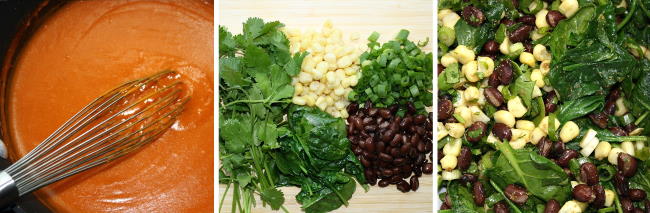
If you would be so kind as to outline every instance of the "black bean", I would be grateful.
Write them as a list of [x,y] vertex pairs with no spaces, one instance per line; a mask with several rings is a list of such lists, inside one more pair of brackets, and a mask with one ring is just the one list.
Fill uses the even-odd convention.
[[508,36],[511,42],[515,43],[519,42],[523,42],[529,38],[530,32],[534,30],[534,27],[530,25],[522,25],[509,34],[509,36]]
[[622,152],[620,152],[617,159],[618,165],[618,170],[621,171],[622,175],[626,177],[633,177],[637,170],[637,160],[632,156],[626,153]]
[[361,156],[360,158],[360,162],[361,162],[363,166],[367,168],[371,166],[370,160],[369,162],[365,157]]
[[516,22],[512,20],[506,18],[502,18],[504,19],[500,20],[500,23],[505,25],[509,27],[515,24],[516,24]]
[[433,171],[433,167],[432,163],[428,163],[424,164],[424,165],[422,169],[422,172],[425,174],[431,174]]
[[400,153],[405,154],[407,154],[411,149],[412,145],[410,143],[406,143],[408,144],[405,144],[401,147],[400,147],[399,151],[400,149]]
[[500,201],[496,203],[493,208],[495,213],[509,213],[509,210],[507,206],[504,201]]
[[514,184],[510,184],[505,188],[504,193],[508,199],[517,204],[523,205],[528,199],[528,197],[527,190],[524,188]]
[[649,200],[645,200],[644,203],[644,209],[645,209],[644,213],[650,213],[650,202]]
[[388,118],[392,117],[392,114],[391,114],[389,109],[383,108],[379,111],[379,115],[383,118]]
[[495,54],[499,52],[499,45],[496,41],[492,40],[489,40],[484,44],[483,49],[484,52],[490,54]]
[[504,60],[499,63],[499,65],[495,71],[501,83],[501,84],[505,85],[509,84],[512,80],[513,76],[513,69],[511,64],[509,60]]
[[566,15],[565,17],[561,12],[555,10],[551,10],[547,13],[546,18],[546,19],[548,23],[551,27],[555,27],[560,21],[566,19]]
[[407,128],[411,126],[412,124],[412,118],[409,116],[408,116],[403,119],[402,120],[399,125],[400,125],[400,128]]
[[487,124],[484,124],[486,123],[480,121],[476,121],[465,131],[465,135],[467,140],[474,143],[479,142],[483,136],[484,136],[487,129]]
[[461,13],[464,20],[469,24],[476,27],[481,25],[485,20],[485,17],[483,13],[479,8],[472,6],[466,6]]
[[620,127],[610,127],[609,129],[612,134],[619,136],[628,136],[627,132]]
[[582,202],[592,202],[596,197],[591,187],[585,184],[579,184],[574,187],[572,193],[575,200]]
[[524,51],[527,52],[532,53],[533,49],[533,47],[532,43],[526,42],[524,44]]
[[465,173],[467,174],[463,174],[463,177],[462,175],[461,180],[462,182],[467,184],[468,183],[473,183],[477,181],[478,179],[479,178],[475,175],[470,173]]
[[554,112],[557,108],[557,99],[556,101],[557,94],[554,92],[556,91],[552,91],[548,93],[547,94],[544,98],[545,107],[545,111],[546,113],[550,113]]
[[629,188],[629,183],[627,182],[627,178],[623,175],[621,171],[617,171],[615,175],[614,176],[614,185],[616,189],[620,195],[627,195]]
[[505,100],[501,92],[497,89],[493,87],[489,87],[484,90],[484,95],[487,101],[487,102],[496,107],[498,107],[502,105],[505,101]]
[[646,196],[646,192],[644,190],[638,189],[629,189],[628,192],[627,196],[633,201],[640,201],[645,200]]
[[635,207],[634,209],[634,213],[644,213],[644,210],[638,207]]
[[389,185],[390,183],[388,179],[383,179],[378,182],[378,186],[383,187],[385,187]]
[[393,170],[389,169],[383,169],[381,173],[382,177],[390,177],[394,175],[396,173]]
[[492,131],[494,135],[502,140],[510,140],[512,136],[512,133],[510,129],[507,125],[500,123],[495,123],[493,127]]
[[485,197],[485,191],[481,182],[479,181],[477,181],[473,183],[473,195],[475,204],[480,205],[478,206],[483,206],[486,198]]
[[410,191],[411,187],[410,187],[409,183],[403,180],[401,180],[397,185],[397,189],[400,191],[405,193]]
[[353,115],[357,113],[358,108],[358,104],[356,103],[350,103],[347,107],[347,111],[349,115]]
[[621,91],[620,87],[614,87],[609,93],[607,97],[607,100],[614,100],[614,101],[621,97]]
[[598,172],[596,166],[592,163],[588,162],[583,164],[582,164],[580,168],[580,177],[581,181],[591,186],[598,184],[599,180]]
[[623,197],[624,198],[620,198],[621,207],[624,213],[633,213],[634,209],[634,207],[633,203],[630,199]]
[[531,15],[525,15],[516,19],[516,22],[519,22],[524,24],[529,25],[535,26],[535,16]]
[[498,74],[495,73],[491,75],[490,76],[488,80],[488,85],[491,87],[498,87],[501,83],[499,79]]
[[544,137],[538,142],[537,146],[539,151],[539,154],[545,157],[548,157],[551,151],[552,147],[552,143],[547,137]]
[[410,179],[409,184],[410,182],[411,190],[416,192],[419,187],[419,180],[417,176],[412,176]]
[[424,123],[427,119],[425,115],[419,114],[420,115],[416,115],[413,120],[414,123],[416,124],[420,124]]
[[608,123],[608,117],[605,113],[601,112],[597,112],[599,113],[593,113],[589,114],[589,118],[590,118],[592,122],[601,128],[606,128]]
[[558,213],[561,207],[559,202],[553,199],[550,199],[546,204],[544,211],[544,213]]
[[602,185],[593,185],[592,188],[595,195],[595,198],[591,205],[597,208],[600,208],[604,206],[606,199],[604,188]]
[[561,141],[556,141],[558,142],[554,142],[553,145],[551,152],[551,156],[560,157],[565,151],[566,150],[565,143]]
[[628,134],[633,131],[637,128],[635,124],[633,123],[631,123],[629,124],[624,127],[626,131],[627,133],[628,131]]
[[384,153],[380,153],[379,156],[380,159],[387,162],[391,162],[393,161],[393,157],[391,155]]
[[398,133],[394,135],[392,141],[391,139],[390,146],[392,147],[396,147],[400,145],[402,140],[402,135]]
[[603,110],[603,114],[604,113],[608,115],[613,115],[615,113],[616,107],[616,100],[607,100],[605,103]]
[[466,146],[463,146],[457,159],[457,167],[462,171],[466,170],[470,166],[472,155],[470,148]]
[[569,163],[570,160],[577,157],[579,154],[577,151],[569,149],[566,149],[562,154],[557,160],[557,164],[561,166],[562,167],[567,167]]

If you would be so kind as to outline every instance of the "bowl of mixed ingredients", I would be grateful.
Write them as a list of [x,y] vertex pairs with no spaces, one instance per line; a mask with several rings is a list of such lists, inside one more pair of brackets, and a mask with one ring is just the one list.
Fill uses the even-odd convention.
[[439,40],[437,145],[441,212],[649,212],[650,206],[647,195],[650,189],[648,134],[650,130],[650,53],[647,49],[650,41],[650,2],[637,0],[621,1],[558,0],[554,1],[528,0],[513,0],[461,1],[448,0],[438,2]]

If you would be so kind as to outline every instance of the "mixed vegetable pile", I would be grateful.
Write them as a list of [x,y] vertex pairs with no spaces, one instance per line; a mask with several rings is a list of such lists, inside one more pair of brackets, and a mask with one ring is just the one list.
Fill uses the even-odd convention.
[[[384,186],[395,183],[402,192],[418,189],[418,178],[424,173],[432,173],[433,134],[430,128],[432,120],[423,108],[431,106],[431,78],[433,70],[431,53],[423,53],[417,45],[407,39],[408,31],[402,31],[396,40],[380,46],[375,32],[369,39],[368,51],[353,45],[359,37],[342,38],[342,32],[326,23],[320,32],[285,29],[281,22],[265,22],[258,18],[250,18],[243,25],[243,34],[233,35],[224,27],[219,27],[219,117],[219,167],[219,182],[226,185],[224,194],[220,202],[220,210],[227,193],[232,190],[232,212],[251,212],[256,203],[254,198],[258,196],[264,206],[287,212],[284,194],[277,187],[290,186],[300,187],[301,191],[295,197],[304,212],[328,212],[347,205],[358,185],[368,190],[368,184],[375,185],[378,178],[391,179]],[[394,102],[380,102],[378,106],[391,106],[390,110],[372,106],[372,101],[390,95]],[[380,147],[381,137],[393,136],[400,135],[398,142]],[[359,90],[376,95],[362,104],[355,103],[362,97]],[[385,72],[393,75],[390,79],[375,79]],[[370,83],[384,85],[380,88],[365,85]],[[407,87],[407,92],[392,92]],[[383,129],[392,129],[390,134],[384,134]]]
[[650,131],[650,53],[647,48],[650,43],[650,0],[556,0],[552,1],[532,0],[489,0],[481,1],[441,0],[439,4],[438,18],[439,22],[438,111],[438,156],[442,206],[442,212],[650,212],[650,202],[646,195],[650,190],[650,150],[647,144]]

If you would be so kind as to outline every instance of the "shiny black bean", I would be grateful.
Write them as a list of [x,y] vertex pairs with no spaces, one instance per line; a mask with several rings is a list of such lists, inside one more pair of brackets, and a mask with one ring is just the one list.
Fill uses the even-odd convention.
[[484,44],[483,49],[484,52],[490,54],[495,54],[499,52],[499,45],[496,41],[492,40],[489,40]]
[[405,193],[410,191],[411,187],[410,187],[409,183],[403,180],[401,180],[397,185],[397,189],[400,191]]
[[490,75],[490,76],[488,80],[488,85],[491,87],[498,87],[501,83],[497,74],[494,74]]
[[559,202],[554,199],[552,199],[548,201],[545,206],[544,213],[558,213],[561,207]]
[[466,146],[463,146],[457,158],[457,167],[462,171],[466,170],[470,166],[472,155],[470,148]]
[[479,8],[472,6],[466,6],[461,13],[462,16],[465,21],[469,24],[476,27],[481,25],[485,20],[485,17],[483,13]]
[[528,197],[527,190],[524,188],[514,184],[510,184],[504,189],[504,193],[508,199],[517,204],[524,204],[528,199]]
[[539,150],[539,154],[545,157],[548,157],[551,151],[553,143],[546,137],[543,137],[539,142],[537,145],[537,146]]
[[481,182],[479,181],[477,181],[473,183],[473,195],[475,204],[480,205],[478,206],[483,206],[485,202],[485,191]]
[[479,178],[475,175],[470,173],[465,173],[467,174],[463,174],[463,177],[462,175],[461,180],[462,182],[467,184],[468,183],[473,183],[477,181],[478,179]]
[[487,102],[496,107],[498,107],[502,105],[505,101],[505,100],[501,92],[497,89],[493,87],[489,87],[484,90],[484,95],[487,101]]
[[379,187],[385,187],[389,185],[390,183],[388,179],[383,179],[379,181],[378,184]]
[[580,180],[588,185],[592,186],[596,184],[598,184],[599,180],[598,172],[596,166],[592,163],[589,162],[582,164],[580,168]]
[[580,154],[576,151],[571,149],[566,149],[562,154],[557,160],[557,164],[561,166],[562,167],[567,167],[568,165],[570,160],[577,157]]
[[519,42],[523,42],[529,38],[530,32],[534,31],[534,27],[530,25],[522,25],[509,34],[509,36],[508,36],[511,42],[515,43]]
[[379,114],[382,118],[386,118],[387,119],[391,117],[392,117],[392,115],[389,109],[383,108],[380,111],[379,109]]
[[396,147],[400,145],[402,140],[402,135],[398,133],[394,135],[392,141],[391,139],[390,146],[392,147]]
[[347,111],[349,115],[353,115],[357,113],[358,108],[358,104],[356,103],[351,103],[346,107],[347,109]]
[[428,163],[424,164],[424,165],[422,169],[422,172],[425,174],[431,174],[433,171],[433,167],[432,163]]
[[531,25],[535,26],[535,16],[531,15],[525,15],[516,19],[516,22],[519,22],[527,25]]
[[582,202],[592,202],[596,197],[591,187],[585,184],[579,184],[574,187],[572,193],[575,200]]
[[640,201],[645,200],[646,196],[646,192],[644,190],[638,189],[629,189],[628,192],[627,196],[628,196],[630,200],[635,201]]
[[644,213],[650,213],[650,202],[649,200],[645,200],[644,203]]
[[565,143],[561,141],[556,141],[558,142],[554,142],[553,145],[551,152],[551,156],[558,157],[560,157],[565,151],[566,150]]
[[513,78],[513,69],[511,64],[509,60],[504,60],[499,63],[499,65],[495,71],[496,73],[494,74],[498,75],[499,81],[504,85],[510,84]]
[[412,118],[409,116],[408,116],[403,119],[402,120],[399,125],[400,125],[400,128],[407,128],[411,126],[412,124]]
[[554,92],[556,91],[552,91],[548,93],[547,93],[543,100],[545,105],[545,111],[546,113],[550,113],[554,112],[557,108],[557,94]]
[[623,197],[624,198],[620,198],[621,207],[624,213],[633,213],[634,209],[634,207],[633,203],[630,199]]
[[487,129],[487,124],[484,124],[486,123],[479,121],[475,121],[465,132],[466,139],[470,142],[476,143],[476,142],[480,141],[483,136],[484,136]]
[[603,110],[604,113],[608,115],[613,115],[615,113],[616,107],[616,103],[615,105],[616,100],[607,100],[605,103]]
[[621,171],[617,171],[617,172],[614,176],[614,185],[619,195],[627,195],[629,188],[629,184],[626,177],[623,175]]
[[604,206],[606,200],[604,188],[602,185],[593,185],[592,188],[595,195],[595,199],[594,200],[591,204],[593,207],[600,208]]
[[612,134],[619,136],[628,136],[627,132],[620,127],[610,127],[609,129]]
[[593,113],[589,114],[589,117],[593,123],[601,128],[606,128],[608,123],[608,117],[605,113],[601,112],[597,112],[599,113]]
[[555,27],[560,21],[566,19],[566,15],[565,17],[561,12],[555,10],[551,10],[547,13],[546,18],[547,22],[551,27]]
[[506,204],[505,205],[505,201],[499,201],[501,202],[497,202],[494,206],[493,209],[495,213],[509,213],[509,210]]
[[493,127],[492,132],[494,135],[502,140],[510,140],[512,136],[512,133],[510,129],[507,125],[500,123],[495,123]]
[[622,152],[620,152],[618,157],[617,160],[618,165],[618,169],[622,174],[624,176],[629,178],[630,177],[634,176],[635,173],[636,175],[637,167],[637,160],[632,156],[626,153]]
[[412,176],[410,179],[409,184],[410,182],[411,190],[416,192],[419,187],[419,180],[417,176]]
[[380,153],[379,156],[380,159],[387,162],[391,162],[393,161],[393,157],[391,155],[384,153]]

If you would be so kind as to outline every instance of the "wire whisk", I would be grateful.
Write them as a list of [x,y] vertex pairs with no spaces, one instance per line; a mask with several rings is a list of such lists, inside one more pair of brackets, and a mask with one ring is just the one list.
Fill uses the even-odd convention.
[[189,98],[185,84],[179,80],[180,75],[173,71],[165,71],[152,76],[128,82],[116,88],[97,98],[83,108],[26,155],[6,169],[0,173],[0,206],[4,207],[10,205],[19,197],[45,186],[126,155],[155,140],[174,124]]

